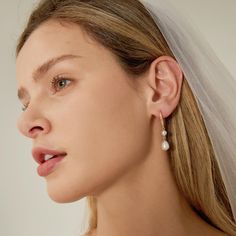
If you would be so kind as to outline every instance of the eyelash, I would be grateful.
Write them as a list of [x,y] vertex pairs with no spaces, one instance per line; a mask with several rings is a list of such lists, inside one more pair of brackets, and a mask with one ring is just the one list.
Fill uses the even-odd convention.
[[[55,90],[56,87],[56,84],[61,81],[66,81],[66,80],[71,82],[71,80],[65,77],[61,76],[57,76],[53,78],[51,82],[52,89],[53,88],[56,92],[56,88]],[[29,104],[30,103],[26,104],[26,105],[22,107],[22,111],[25,111],[27,108]]]
[[57,82],[64,81],[62,80],[66,81],[64,80],[70,81],[71,81],[71,80],[65,77],[61,76],[57,76],[53,78],[51,82],[53,89],[55,89]]

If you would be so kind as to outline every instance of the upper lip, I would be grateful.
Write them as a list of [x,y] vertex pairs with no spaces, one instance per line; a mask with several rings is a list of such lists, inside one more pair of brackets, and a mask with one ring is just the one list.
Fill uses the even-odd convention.
[[44,156],[47,154],[52,155],[66,155],[67,153],[63,151],[53,150],[48,149],[41,147],[37,147],[32,149],[32,155],[34,159],[37,163],[41,164],[45,162],[44,160]]

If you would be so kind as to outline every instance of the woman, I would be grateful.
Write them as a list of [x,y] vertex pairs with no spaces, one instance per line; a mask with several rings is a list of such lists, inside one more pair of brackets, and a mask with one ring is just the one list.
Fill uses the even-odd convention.
[[25,108],[18,122],[18,129],[33,141],[32,155],[40,165],[37,173],[46,179],[48,194],[55,201],[61,203],[73,202],[87,196],[90,211],[89,228],[86,235],[107,236],[164,236],[168,235],[175,236],[205,236],[236,235],[236,226],[228,196],[212,144],[197,102],[181,68],[151,14],[139,0],[43,0],[34,10],[24,31],[19,39],[16,65],[19,90],[18,95]]

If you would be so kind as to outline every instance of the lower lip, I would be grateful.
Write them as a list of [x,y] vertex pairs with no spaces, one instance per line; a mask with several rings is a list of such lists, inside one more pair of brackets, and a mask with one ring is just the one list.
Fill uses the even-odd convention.
[[65,158],[65,156],[60,156],[55,158],[54,158],[47,161],[39,165],[37,169],[38,175],[43,177],[48,175],[52,172],[53,172],[57,164]]

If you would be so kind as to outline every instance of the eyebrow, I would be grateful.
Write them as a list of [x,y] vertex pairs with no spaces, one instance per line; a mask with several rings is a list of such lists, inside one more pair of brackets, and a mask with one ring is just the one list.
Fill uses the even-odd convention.
[[[58,63],[65,60],[77,58],[81,58],[82,57],[78,55],[66,54],[65,55],[61,55],[57,57],[50,59],[37,68],[33,73],[32,78],[33,76],[33,81],[35,81],[37,83],[50,69]],[[21,87],[18,89],[17,96],[19,99],[20,100],[24,99],[24,98],[28,92],[27,91],[24,87]]]

